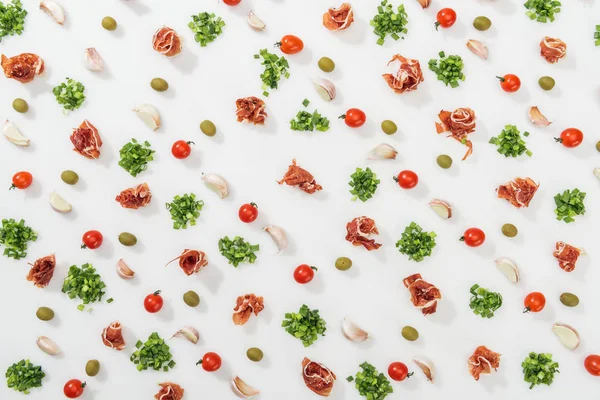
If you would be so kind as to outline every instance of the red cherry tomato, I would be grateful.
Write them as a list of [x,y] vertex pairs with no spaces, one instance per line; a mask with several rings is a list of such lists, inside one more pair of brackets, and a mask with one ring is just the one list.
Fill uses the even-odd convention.
[[144,306],[147,312],[151,313],[155,313],[161,310],[164,302],[162,296],[160,296],[160,290],[158,290],[153,293],[146,296],[144,300]]
[[252,203],[247,203],[242,205],[239,210],[238,214],[241,221],[246,223],[250,223],[256,220],[258,215],[258,207],[256,203],[250,202]]
[[237,5],[242,1],[240,0],[223,0],[224,3],[229,6],[233,6]]
[[418,175],[414,172],[410,170],[404,170],[399,173],[397,177],[394,177],[394,179],[399,185],[401,187],[405,189],[410,189],[415,187],[418,183]]
[[525,313],[530,312],[534,312],[536,313],[542,311],[545,306],[546,302],[545,296],[539,292],[532,292],[526,296],[524,300],[524,304],[525,308],[523,312]]
[[592,354],[585,358],[584,365],[586,369],[591,375],[596,376],[600,376],[600,355],[596,355]]
[[306,264],[302,264],[295,268],[293,276],[297,283],[301,284],[305,284],[309,282],[314,278],[315,272],[317,268]]
[[292,35],[284,35],[279,42],[275,43],[275,46],[280,48],[281,51],[286,54],[294,54],[298,53],[303,50],[304,45],[302,40],[296,36]]
[[17,188],[20,189],[25,189],[29,187],[31,185],[33,178],[31,173],[25,171],[22,171],[15,173],[12,178],[12,184],[9,189],[10,190]]
[[191,153],[191,148],[190,144],[195,144],[194,142],[190,141],[178,140],[173,144],[172,149],[172,153],[175,158],[180,159],[184,159],[188,157]]
[[555,138],[555,141],[564,144],[562,145],[569,148],[573,148],[578,146],[582,143],[583,139],[583,133],[579,129],[573,128],[568,128],[561,133],[560,138]]
[[64,395],[68,398],[76,398],[80,397],[83,393],[86,383],[81,381],[77,379],[72,379],[67,382],[66,383],[64,387]]
[[355,128],[362,126],[366,121],[366,114],[362,110],[355,108],[351,108],[346,111],[346,113],[340,116],[339,119],[344,119],[346,125],[350,127]]
[[464,241],[468,246],[473,247],[477,247],[483,244],[485,240],[485,233],[481,229],[477,228],[470,228],[465,231],[463,236],[460,239],[460,241]]
[[497,76],[497,77],[500,81],[501,86],[504,91],[510,93],[518,91],[521,85],[521,81],[520,80],[516,75],[512,74],[508,74],[501,77]]
[[222,361],[221,357],[217,353],[211,352],[207,352],[202,359],[197,362],[196,365],[201,364],[203,369],[208,372],[212,372],[216,371],[221,367]]
[[82,238],[82,243],[81,248],[96,249],[100,247],[103,241],[103,235],[99,231],[95,230],[91,230],[86,232],[85,232]]
[[394,362],[389,365],[388,370],[388,374],[390,378],[396,381],[402,381],[407,378],[411,377],[415,372],[408,373],[408,367],[404,363],[400,362]]
[[434,25],[437,31],[438,27],[447,28],[451,27],[455,22],[457,17],[456,13],[453,9],[449,8],[443,8],[438,12],[436,17],[437,21]]

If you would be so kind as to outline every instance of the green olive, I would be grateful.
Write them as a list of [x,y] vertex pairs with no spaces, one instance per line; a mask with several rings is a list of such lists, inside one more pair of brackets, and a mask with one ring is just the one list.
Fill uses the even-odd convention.
[[119,234],[118,239],[121,244],[125,246],[134,246],[137,242],[137,238],[135,235],[128,232],[123,232]]
[[28,104],[24,99],[20,98],[16,98],[13,102],[12,105],[14,110],[20,113],[24,113],[28,111],[29,107],[28,108]]
[[579,299],[577,295],[570,293],[566,292],[561,294],[560,299],[561,303],[566,306],[569,307],[576,307],[579,303]]
[[491,20],[487,17],[483,16],[478,16],[478,17],[474,19],[473,24],[474,28],[480,31],[484,31],[488,30],[491,26],[492,24]]
[[94,359],[92,360],[88,360],[85,367],[86,374],[91,377],[96,376],[98,373],[100,369],[100,364],[98,360]]
[[596,144],[596,149],[599,153],[600,151],[600,142],[599,140]]
[[444,169],[449,169],[452,165],[453,161],[451,157],[447,155],[443,154],[437,157],[436,161],[439,167],[443,168]]
[[200,299],[198,294],[194,291],[191,290],[184,293],[183,298],[184,302],[189,306],[191,307],[195,307],[199,305],[200,303]]
[[397,126],[393,121],[389,120],[384,120],[381,124],[381,128],[384,133],[388,135],[391,135],[397,132]]
[[516,226],[512,224],[504,224],[501,229],[503,234],[507,237],[508,237],[512,238],[517,236],[518,232],[518,230]]
[[332,72],[335,68],[335,64],[333,60],[328,57],[323,57],[319,59],[318,64],[319,67],[322,71],[327,72]]
[[340,257],[336,259],[335,266],[338,270],[345,271],[351,268],[352,266],[352,261],[350,258],[344,257]]
[[216,133],[216,127],[214,123],[209,120],[205,120],[201,122],[200,127],[201,131],[207,136],[211,137],[215,135]]
[[53,319],[54,317],[54,312],[51,308],[45,307],[39,307],[36,313],[37,318],[43,321],[49,321]]
[[116,29],[117,27],[117,23],[115,19],[111,17],[107,16],[102,19],[102,27],[107,30],[112,31]]
[[161,78],[153,78],[150,83],[150,86],[156,91],[162,92],[167,90],[169,87],[167,81]]
[[252,361],[257,362],[262,360],[264,355],[262,350],[258,348],[254,347],[247,349],[247,357]]
[[65,183],[70,185],[74,185],[78,182],[79,178],[77,173],[71,170],[66,170],[61,173],[61,178]]
[[551,77],[547,76],[542,76],[544,77],[539,78],[538,83],[541,88],[546,91],[552,90],[554,88],[555,84],[555,80]]
[[404,339],[405,339],[409,341],[415,341],[418,339],[419,335],[418,331],[414,328],[410,326],[404,326],[401,333]]

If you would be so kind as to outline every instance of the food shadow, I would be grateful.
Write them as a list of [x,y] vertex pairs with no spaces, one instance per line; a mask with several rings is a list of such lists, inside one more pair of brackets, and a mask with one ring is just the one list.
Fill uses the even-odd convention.
[[450,325],[455,318],[457,313],[454,304],[447,296],[443,296],[443,288],[439,290],[442,292],[443,299],[438,302],[437,312],[431,316],[431,320],[434,321],[439,322],[445,325]]
[[211,294],[216,294],[224,281],[224,274],[217,265],[212,265],[214,266],[205,268],[202,272],[198,277],[200,281],[208,290]]
[[139,0],[130,0],[123,3],[124,4],[129,8],[136,14],[139,16],[142,16],[151,13],[151,8],[146,5]]
[[188,75],[194,72],[194,71],[198,65],[198,56],[194,53],[190,51],[184,51],[176,57],[171,60],[174,67],[181,73],[185,75]]
[[494,392],[496,387],[502,388],[506,388],[508,383],[505,374],[506,368],[499,368],[490,374],[481,374],[483,375],[479,381],[484,388],[487,392]]
[[486,0],[487,1],[481,1],[491,5],[492,3],[492,7],[496,9],[498,12],[504,15],[510,15],[514,14],[517,9],[516,4],[513,2],[507,2],[501,1],[503,2],[494,1],[490,2]]
[[294,62],[301,65],[307,65],[311,62],[312,58],[312,49],[308,48],[305,47],[300,53],[293,55],[291,55],[287,57],[289,61]]
[[367,37],[372,38],[367,33],[367,28],[368,24],[364,19],[355,18],[355,19],[350,28],[341,31],[331,32],[333,34],[341,41],[347,44],[356,45],[364,43]]
[[[33,180],[33,182],[30,187],[29,187],[23,192],[25,199],[38,199],[41,197],[42,193],[42,187],[40,182],[36,180]],[[11,192],[16,192],[12,190],[11,190]]]
[[164,322],[170,322],[173,320],[174,314],[174,309],[170,301],[166,301],[168,302],[165,302],[163,307],[158,314],[158,319]]
[[113,258],[114,252],[114,246],[111,240],[107,240],[105,237],[104,239],[101,246],[97,249],[93,250],[92,251],[101,258],[105,259],[109,259]]

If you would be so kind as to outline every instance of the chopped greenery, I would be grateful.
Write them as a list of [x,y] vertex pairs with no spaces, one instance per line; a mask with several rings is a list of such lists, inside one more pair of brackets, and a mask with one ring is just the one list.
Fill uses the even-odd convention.
[[136,351],[130,356],[130,360],[135,364],[138,371],[147,370],[149,367],[156,371],[162,370],[166,372],[177,364],[172,358],[169,345],[154,331],[143,344],[139,339],[136,344]]
[[409,259],[418,262],[423,261],[424,257],[431,256],[433,249],[436,245],[435,239],[437,235],[433,232],[424,232],[420,226],[414,222],[411,222],[405,229],[400,240],[396,242],[396,247],[399,248],[399,252],[403,254],[408,255]]
[[204,204],[203,200],[196,200],[196,195],[192,193],[190,194],[176,195],[173,199],[171,203],[166,203],[166,207],[170,212],[172,220],[174,221],[173,226],[174,229],[187,229],[187,225],[194,226],[196,225],[196,218],[200,217],[200,212]]
[[86,305],[96,302],[100,302],[105,293],[106,286],[94,267],[90,263],[85,263],[80,269],[76,265],[72,265],[69,270],[68,275],[64,280],[62,290],[62,292],[67,294],[70,299],[78,298],[82,300],[82,304],[77,307],[80,311],[84,310]]
[[384,400],[389,394],[393,393],[393,388],[390,383],[390,382],[384,374],[377,371],[373,365],[372,365],[366,361],[359,365],[362,370],[357,372],[355,378],[349,376],[346,380],[350,382],[354,379],[356,388],[359,392],[359,394],[365,397],[369,400]]
[[257,258],[255,252],[259,250],[259,245],[253,245],[244,241],[243,237],[235,236],[233,241],[226,236],[219,240],[218,244],[219,250],[224,257],[228,259],[228,263],[236,267],[242,262],[254,263]]
[[373,31],[379,38],[376,43],[380,45],[384,44],[386,36],[389,35],[395,40],[397,40],[409,31],[406,27],[408,23],[407,14],[403,4],[400,4],[397,8],[396,14],[391,3],[388,4],[388,0],[383,0],[378,8],[378,12],[369,23],[374,29]]
[[254,56],[256,59],[263,58],[261,65],[264,65],[265,69],[263,73],[260,76],[263,83],[262,88],[265,92],[264,94],[268,95],[267,89],[277,89],[282,76],[287,79],[290,75],[288,71],[289,65],[287,60],[282,56],[280,57],[275,54],[269,53],[266,49],[262,49],[258,54]]
[[65,82],[53,88],[53,93],[55,96],[58,103],[63,106],[63,110],[73,110],[79,108],[86,98],[84,94],[85,86],[79,82],[67,77]]
[[355,172],[351,176],[351,180],[348,184],[353,188],[349,191],[353,196],[352,201],[359,199],[364,202],[371,198],[375,193],[380,182],[376,174],[372,172],[370,168],[367,167],[366,169],[356,168]]
[[530,18],[532,20],[536,20],[539,22],[545,23],[549,20],[552,23],[555,19],[555,15],[561,11],[561,2],[554,0],[528,0],[524,3],[524,7],[528,9],[526,13]]
[[596,25],[596,29],[594,33],[595,45],[596,46],[600,46],[600,25]]
[[12,364],[7,370],[5,376],[7,379],[7,387],[26,394],[30,394],[30,389],[42,386],[42,381],[46,374],[42,370],[41,366],[36,366],[29,361],[24,359],[16,363]]
[[567,223],[573,222],[575,216],[584,215],[586,210],[585,208],[584,201],[586,194],[578,189],[574,189],[573,191],[569,190],[565,190],[562,194],[557,194],[554,198],[556,206],[555,212],[558,220],[562,220]]
[[555,373],[559,373],[559,365],[557,362],[553,362],[552,358],[552,354],[546,353],[539,353],[531,352],[528,356],[522,363],[523,372],[525,381],[531,384],[529,388],[531,389],[536,385],[544,384],[551,385],[553,381]]
[[14,219],[10,219],[3,219],[0,229],[0,245],[4,245],[5,247],[3,254],[9,258],[20,259],[26,257],[27,243],[30,241],[37,241],[37,233],[31,228],[25,225],[25,221],[22,219],[17,223]]
[[28,12],[22,8],[22,4],[20,0],[13,0],[5,5],[1,0],[0,3],[0,43],[5,36],[21,35],[23,31],[25,18]]
[[203,12],[196,15],[192,15],[192,21],[187,24],[194,34],[194,39],[203,47],[212,42],[223,32],[222,28],[225,26],[225,22],[220,17],[216,17],[214,13]]
[[465,76],[462,71],[464,65],[461,56],[453,55],[446,56],[444,51],[440,51],[439,54],[440,60],[430,59],[428,64],[430,70],[436,73],[437,79],[443,81],[447,87],[449,85],[453,88],[459,87],[459,80],[463,81],[465,80]]
[[[316,109],[312,114],[304,110],[300,110],[297,114],[295,119],[290,120],[290,129],[297,131],[314,131],[315,128],[318,131],[324,132],[329,130],[329,125],[330,121],[319,113]],[[306,107],[310,103],[309,100],[305,99],[302,104]]]
[[481,287],[477,283],[470,288],[470,292],[472,295],[470,301],[470,307],[476,315],[479,315],[483,318],[490,318],[494,316],[494,312],[502,306],[502,297],[500,293],[495,292],[491,292]]
[[[531,151],[527,149],[525,141],[521,137],[520,131],[513,125],[506,125],[498,137],[492,137],[489,141],[489,143],[497,145],[497,152],[507,157],[516,157],[521,155],[524,153],[529,156],[533,155]],[[524,131],[523,136],[529,136],[529,132]]]
[[319,315],[319,310],[310,310],[307,305],[303,304],[300,308],[298,313],[286,313],[281,326],[285,328],[286,332],[301,340],[306,348],[317,340],[319,335],[325,336],[326,327],[326,323]]
[[132,176],[135,177],[141,172],[147,169],[148,162],[154,160],[153,155],[156,152],[150,148],[150,142],[144,141],[142,145],[135,139],[132,138],[130,142],[126,143],[120,150],[120,156],[121,158],[118,164]]

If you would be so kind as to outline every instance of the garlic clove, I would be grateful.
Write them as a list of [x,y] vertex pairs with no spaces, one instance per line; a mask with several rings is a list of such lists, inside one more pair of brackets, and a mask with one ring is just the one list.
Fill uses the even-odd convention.
[[218,175],[214,174],[203,174],[202,179],[208,187],[219,194],[222,200],[228,196],[228,185],[224,178]]
[[429,360],[423,357],[415,357],[412,361],[420,368],[428,380],[429,382],[434,383],[434,374],[435,372],[433,363]]
[[271,237],[275,243],[278,249],[278,253],[285,249],[288,245],[288,241],[284,230],[278,226],[272,225],[267,226],[262,229],[267,232]]
[[573,350],[577,349],[580,343],[579,333],[572,327],[566,324],[559,323],[555,323],[552,328],[553,333],[556,335],[562,345],[568,349]]
[[52,208],[56,211],[62,213],[68,213],[72,211],[72,205],[55,192],[51,192],[50,194],[50,198],[49,202]]
[[368,158],[372,160],[391,159],[395,159],[398,152],[394,147],[390,145],[385,143],[381,143],[372,149],[369,154]]
[[30,140],[24,136],[22,134],[16,126],[10,121],[6,120],[2,127],[3,134],[9,141],[18,146],[29,146]]
[[65,22],[65,15],[64,10],[61,5],[54,1],[48,0],[42,0],[40,3],[40,9],[44,11],[48,15],[57,23],[61,25]]
[[431,0],[417,0],[418,2],[421,6],[424,9],[430,6]]
[[198,343],[199,337],[199,332],[194,328],[190,326],[185,326],[176,332],[172,337],[175,337],[182,338],[186,339],[194,344]]
[[123,279],[131,279],[135,276],[135,272],[129,268],[127,264],[122,260],[124,259],[120,259],[117,263],[117,274]]
[[251,10],[248,15],[248,23],[253,29],[263,31],[266,27],[266,25],[262,20],[257,17],[255,13]]
[[516,264],[511,260],[505,257],[501,257],[495,261],[497,267],[508,279],[512,283],[517,283],[520,279],[519,269]]
[[434,199],[429,202],[429,205],[435,213],[443,219],[448,219],[452,217],[452,206],[448,203],[442,200],[436,199]]
[[245,383],[242,379],[236,376],[231,380],[231,386],[232,390],[238,397],[243,398],[249,398],[257,395],[261,392],[255,388]]
[[84,65],[89,71],[99,72],[104,70],[104,62],[102,58],[95,48],[87,48],[85,51]]
[[345,337],[352,341],[358,342],[362,342],[369,338],[369,334],[357,325],[346,316],[342,322],[342,331]]
[[133,109],[133,110],[138,116],[148,127],[154,131],[159,129],[161,125],[160,114],[154,106],[147,104],[143,104]]
[[600,168],[594,168],[593,172],[595,176],[599,179],[600,179]]
[[330,81],[326,79],[321,78],[317,78],[312,80],[313,84],[314,84],[315,88],[320,96],[322,98],[326,101],[330,101],[336,98],[336,89],[334,84]]
[[36,342],[36,343],[39,348],[44,352],[47,354],[51,355],[55,355],[60,353],[61,351],[55,343],[49,338],[44,336],[39,336]]
[[530,108],[529,113],[529,117],[531,121],[534,125],[541,126],[549,126],[552,122],[549,121],[540,111],[537,106],[534,106]]
[[487,47],[485,44],[479,41],[472,39],[468,41],[466,45],[469,50],[479,57],[483,59],[487,60],[489,55]]

